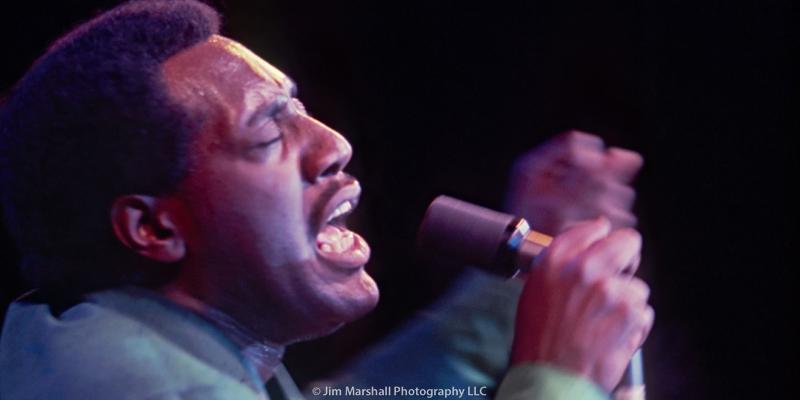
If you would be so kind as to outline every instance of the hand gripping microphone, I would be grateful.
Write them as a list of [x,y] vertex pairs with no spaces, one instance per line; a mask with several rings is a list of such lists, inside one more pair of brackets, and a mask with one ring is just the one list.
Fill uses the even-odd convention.
[[[526,272],[532,267],[534,258],[552,242],[552,237],[531,229],[527,221],[523,218],[485,208],[450,197],[441,194],[430,205],[422,221],[417,238],[417,250],[422,258],[431,262],[476,266],[488,272],[504,277],[513,277],[520,272]],[[637,350],[627,368],[614,396],[617,400],[628,399],[644,400],[644,388],[641,350]]]

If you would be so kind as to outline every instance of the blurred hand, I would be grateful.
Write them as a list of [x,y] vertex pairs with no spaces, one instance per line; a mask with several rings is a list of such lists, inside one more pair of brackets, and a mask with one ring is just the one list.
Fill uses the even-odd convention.
[[507,212],[526,218],[534,229],[554,235],[578,221],[604,215],[610,220],[613,228],[632,227],[636,225],[636,218],[631,211],[636,193],[629,185],[643,164],[643,158],[636,152],[613,147],[606,149],[602,139],[594,135],[571,130],[556,137],[520,157],[515,163],[512,171],[506,202]]
[[620,379],[633,353],[646,339],[654,320],[654,311],[647,303],[650,289],[644,282],[622,271],[634,272],[638,265],[641,248],[641,237],[634,229],[626,228],[612,231],[608,219],[602,218],[578,223],[554,239],[552,243],[538,258],[527,279],[518,307],[511,360],[512,365],[527,362],[546,363],[567,370],[591,380],[610,393]]

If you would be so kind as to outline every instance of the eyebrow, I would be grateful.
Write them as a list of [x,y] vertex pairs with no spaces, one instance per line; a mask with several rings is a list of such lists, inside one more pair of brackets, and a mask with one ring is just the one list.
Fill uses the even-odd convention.
[[273,118],[287,107],[290,98],[296,97],[297,91],[297,86],[288,76],[281,84],[281,88],[287,88],[290,96],[282,95],[277,96],[273,101],[262,104],[253,112],[246,123],[246,126],[251,127],[255,125],[264,119]]

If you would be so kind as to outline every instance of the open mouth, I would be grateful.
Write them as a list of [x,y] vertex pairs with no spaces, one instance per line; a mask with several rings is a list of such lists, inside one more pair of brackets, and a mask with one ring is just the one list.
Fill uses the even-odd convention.
[[346,218],[354,211],[357,206],[361,190],[357,181],[353,181],[353,183],[346,185],[335,194],[325,207],[325,213],[326,217],[316,237],[317,252],[320,257],[328,261],[334,267],[347,270],[353,270],[361,268],[368,262],[370,254],[370,248],[364,239],[360,235],[346,228]]

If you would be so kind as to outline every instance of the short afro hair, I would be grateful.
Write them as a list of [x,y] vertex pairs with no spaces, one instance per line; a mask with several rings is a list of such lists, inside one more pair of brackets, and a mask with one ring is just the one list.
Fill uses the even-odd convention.
[[193,0],[138,0],[123,4],[79,26],[58,40],[33,65],[11,91],[0,113],[0,181],[6,226],[21,251],[23,276],[36,287],[57,292],[80,293],[126,284],[146,285],[154,278],[132,268],[137,257],[115,239],[110,221],[110,207],[117,196],[133,193],[159,195],[168,194],[187,173],[187,146],[204,122],[202,113],[177,103],[169,97],[160,67],[167,58],[207,39],[219,31],[219,15],[211,7]]

